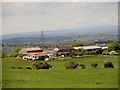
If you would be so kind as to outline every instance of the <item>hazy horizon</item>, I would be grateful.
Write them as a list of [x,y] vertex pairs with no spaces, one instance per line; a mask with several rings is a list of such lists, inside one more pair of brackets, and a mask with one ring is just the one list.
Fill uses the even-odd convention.
[[45,30],[45,31],[61,29],[82,28],[87,27],[106,26],[117,26],[118,24],[118,3],[116,2],[73,2],[75,3],[69,2],[28,2],[3,2],[2,7],[2,19],[3,29],[2,34],[22,33],[27,32],[31,32]]

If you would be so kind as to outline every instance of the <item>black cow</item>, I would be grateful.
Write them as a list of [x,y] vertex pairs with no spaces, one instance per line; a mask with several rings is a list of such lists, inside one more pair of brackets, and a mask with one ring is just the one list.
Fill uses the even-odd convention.
[[114,68],[113,64],[111,64],[113,63],[109,61],[105,61],[104,66],[104,68]]
[[12,67],[12,69],[15,69],[15,67]]
[[18,67],[18,69],[22,69],[22,67]]
[[83,69],[87,68],[85,66],[87,65],[82,64],[78,65]]
[[94,63],[90,65],[93,67],[96,68],[98,65],[98,63]]
[[31,70],[33,68],[29,67],[27,67],[25,68]]

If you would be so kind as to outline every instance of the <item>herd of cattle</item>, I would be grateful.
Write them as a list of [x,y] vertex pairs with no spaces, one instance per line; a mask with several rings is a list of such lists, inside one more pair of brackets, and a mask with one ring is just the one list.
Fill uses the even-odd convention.
[[[46,63],[41,62],[39,63],[35,63],[33,66],[34,69],[48,69],[53,68],[51,65],[45,62]],[[85,69],[86,67],[86,65],[84,64],[79,64],[74,62],[70,62],[70,63],[65,65],[65,68],[68,69],[76,69],[78,66],[82,68],[80,69]],[[113,66],[112,62],[108,61],[105,61],[104,66],[104,68],[114,68],[114,64]],[[94,68],[97,68],[98,67],[98,63],[94,63],[90,65]],[[23,69],[22,67],[16,67],[18,68],[12,67],[12,69]],[[27,69],[31,70],[33,69],[29,66],[28,65],[25,69]]]

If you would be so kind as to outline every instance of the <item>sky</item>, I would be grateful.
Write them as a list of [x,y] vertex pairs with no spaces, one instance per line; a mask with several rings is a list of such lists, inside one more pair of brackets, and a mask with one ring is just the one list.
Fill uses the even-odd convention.
[[2,34],[21,33],[25,32],[29,32],[45,30],[49,30],[68,29],[68,30],[72,28],[74,29],[75,28],[92,27],[101,26],[117,26],[118,22],[118,3],[116,2],[3,2],[2,5],[2,15],[0,15],[1,18],[2,16]]

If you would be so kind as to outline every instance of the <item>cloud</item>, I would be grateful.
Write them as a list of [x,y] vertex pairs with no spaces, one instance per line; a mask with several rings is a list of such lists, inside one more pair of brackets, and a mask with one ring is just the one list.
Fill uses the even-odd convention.
[[90,2],[84,3],[86,2],[77,2],[71,3],[73,2],[63,2],[57,3],[59,2],[32,2],[34,3],[30,2],[4,2],[3,5],[3,32],[4,34],[22,32],[35,31],[46,30],[59,29],[72,28],[87,27],[99,25],[117,25],[117,20],[118,16],[117,11],[118,8],[117,3],[104,3]]

